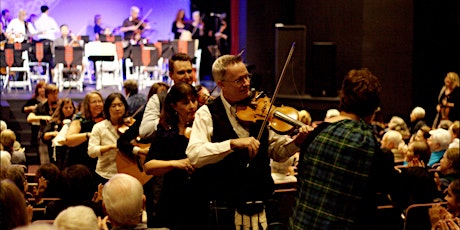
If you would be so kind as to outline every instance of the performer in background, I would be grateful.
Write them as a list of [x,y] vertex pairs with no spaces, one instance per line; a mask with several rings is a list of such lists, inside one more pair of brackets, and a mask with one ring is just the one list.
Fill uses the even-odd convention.
[[124,21],[121,28],[120,29],[121,32],[124,32],[124,40],[129,41],[132,37],[133,33],[137,30],[140,30],[141,32],[146,29],[150,29],[150,25],[148,23],[142,22],[139,16],[139,12],[140,12],[139,8],[135,6],[132,6],[130,12],[130,17],[124,20]]
[[200,39],[203,35],[204,37],[204,23],[201,17],[200,12],[201,11],[194,11],[192,14],[192,25],[191,23],[192,29],[191,28],[192,38],[194,39]]
[[55,20],[51,17],[49,15],[49,10],[48,6],[45,5],[41,6],[41,10],[42,14],[41,15],[36,21],[34,24],[37,30],[41,32],[37,36],[38,40],[41,41],[48,41],[52,42],[54,41],[56,37],[56,33],[60,32],[59,31],[59,27]]
[[191,32],[190,28],[190,24],[187,24],[185,18],[185,10],[183,9],[181,9],[177,12],[175,20],[172,25],[172,29],[171,31],[174,35],[174,39],[179,39],[182,33],[182,32],[187,31]]
[[13,19],[8,25],[8,26],[6,30],[7,37],[10,42],[20,42],[18,43],[28,42],[28,38],[32,35],[37,33],[34,27],[31,23],[27,23],[25,20],[27,15],[27,13],[24,9],[20,9],[18,13],[18,18]]
[[6,29],[11,20],[11,18],[10,11],[7,9],[3,9],[1,12],[1,20],[3,28],[3,30],[7,30]]
[[440,91],[438,98],[438,104],[436,108],[438,113],[433,124],[433,129],[436,129],[439,124],[441,120],[449,120],[451,121],[460,120],[460,107],[458,104],[460,100],[460,88],[459,77],[457,73],[453,72],[448,72],[444,79],[444,85]]

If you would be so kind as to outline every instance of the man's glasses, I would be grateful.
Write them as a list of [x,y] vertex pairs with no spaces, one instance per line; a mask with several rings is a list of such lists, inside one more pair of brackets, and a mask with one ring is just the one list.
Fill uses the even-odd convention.
[[252,76],[252,74],[248,74],[244,76],[237,79],[238,80],[230,81],[222,80],[222,82],[226,82],[233,83],[238,86],[240,87],[244,85],[243,84],[247,81],[250,81]]
[[191,69],[187,70],[184,70],[176,71],[176,74],[181,75],[185,74],[186,73],[190,74],[194,71]]

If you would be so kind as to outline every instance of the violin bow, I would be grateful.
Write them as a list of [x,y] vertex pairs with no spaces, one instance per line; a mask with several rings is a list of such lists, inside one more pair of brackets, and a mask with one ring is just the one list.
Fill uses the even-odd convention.
[[143,22],[144,24],[144,21],[152,11],[152,8],[150,9],[149,10],[142,18],[136,26],[136,30],[137,29],[142,25]]
[[260,140],[261,138],[266,125],[267,125],[268,118],[274,102],[278,93],[281,83],[284,78],[288,65],[289,64],[293,54],[295,47],[295,42],[293,42],[290,49],[288,56],[286,60],[279,79],[276,86],[275,90],[270,102],[270,106],[264,120],[262,124],[262,126],[258,134],[257,140]]

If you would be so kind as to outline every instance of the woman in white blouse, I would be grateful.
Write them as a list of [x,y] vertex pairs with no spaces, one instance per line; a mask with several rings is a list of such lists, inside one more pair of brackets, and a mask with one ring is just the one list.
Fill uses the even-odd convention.
[[118,172],[116,162],[116,156],[118,151],[117,146],[117,141],[120,135],[118,131],[119,126],[123,125],[123,119],[126,113],[128,107],[127,102],[123,95],[119,93],[111,93],[106,99],[104,105],[104,113],[106,119],[94,125],[89,139],[88,150],[88,155],[93,158],[98,158],[96,167],[97,181],[103,184]]

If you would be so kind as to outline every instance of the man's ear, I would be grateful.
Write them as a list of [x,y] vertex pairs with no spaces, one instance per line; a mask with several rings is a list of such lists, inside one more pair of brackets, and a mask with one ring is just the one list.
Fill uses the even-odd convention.
[[218,79],[217,84],[221,89],[224,87],[222,81],[220,80],[219,81]]

